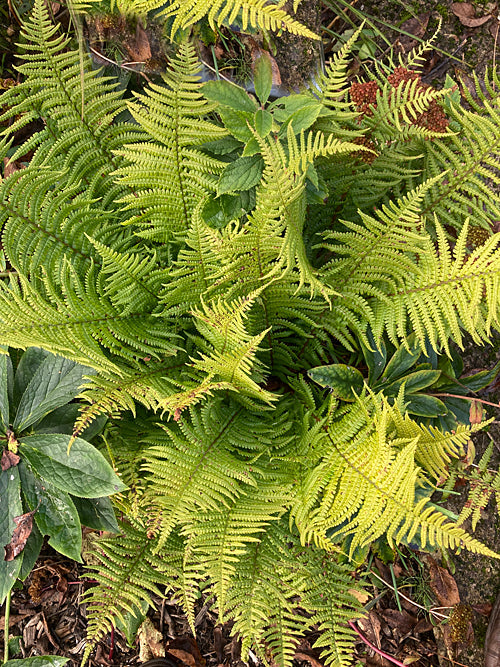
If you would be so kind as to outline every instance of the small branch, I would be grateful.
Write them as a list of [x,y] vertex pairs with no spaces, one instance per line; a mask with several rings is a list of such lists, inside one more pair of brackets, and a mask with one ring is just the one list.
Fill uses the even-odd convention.
[[406,667],[404,664],[395,658],[384,652],[379,649],[373,644],[359,631],[357,627],[352,621],[348,621],[349,626],[356,632],[366,645],[370,647],[373,650],[379,655],[385,658],[391,662],[399,667]]
[[[405,595],[399,589],[398,595],[414,606],[430,614],[443,620],[447,620],[450,618],[443,614],[438,613],[433,609],[429,609],[415,602]],[[394,588],[380,576],[372,570],[368,571],[382,582],[386,586],[390,589],[394,591]]]
[[479,398],[460,395],[449,393],[429,393],[428,395],[436,397],[448,397],[457,398],[470,401],[470,402],[475,401],[498,408],[500,408],[500,404],[487,401]]

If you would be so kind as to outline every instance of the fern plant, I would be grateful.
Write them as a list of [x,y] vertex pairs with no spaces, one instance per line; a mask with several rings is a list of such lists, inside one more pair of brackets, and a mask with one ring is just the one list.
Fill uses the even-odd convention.
[[[478,424],[457,423],[457,407],[425,396],[428,387],[446,379],[452,340],[461,347],[464,331],[484,344],[499,325],[500,238],[492,229],[497,209],[492,189],[498,168],[500,125],[497,73],[472,111],[461,109],[452,90],[437,91],[420,83],[418,53],[389,75],[361,83],[348,78],[349,51],[356,36],[334,57],[320,83],[320,88],[270,102],[271,62],[261,57],[253,96],[227,82],[200,83],[196,51],[187,41],[181,45],[163,85],[153,84],[131,100],[123,100],[112,82],[84,63],[51,23],[44,0],[35,0],[32,19],[26,24],[21,83],[2,95],[3,121],[13,119],[2,144],[3,156],[32,155],[30,165],[0,183],[2,243],[12,270],[8,282],[0,283],[0,343],[14,347],[34,345],[94,369],[80,398],[88,402],[73,426],[75,438],[102,413],[111,416],[104,438],[105,452],[129,488],[115,500],[122,518],[120,536],[98,540],[94,575],[99,584],[87,593],[89,632],[84,660],[117,619],[158,595],[172,595],[181,603],[194,630],[195,604],[202,591],[217,609],[220,621],[231,620],[244,648],[287,667],[302,633],[314,625],[322,631],[316,643],[327,665],[348,666],[354,638],[348,622],[362,613],[352,591],[359,587],[352,563],[371,542],[384,535],[390,544],[414,540],[421,546],[463,548],[497,557],[431,503],[431,492],[446,479]],[[29,140],[12,150],[8,143],[18,128],[38,120]],[[386,348],[394,353],[384,371]]]

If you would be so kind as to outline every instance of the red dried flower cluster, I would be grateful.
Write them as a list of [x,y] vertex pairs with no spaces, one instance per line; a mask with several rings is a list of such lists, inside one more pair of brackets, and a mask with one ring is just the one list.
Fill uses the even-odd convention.
[[[362,83],[352,82],[350,90],[351,98],[358,112],[367,116],[374,115],[370,105],[376,105],[377,99],[377,93],[380,89],[376,81],[369,81]],[[446,132],[449,122],[442,108],[439,104],[437,100],[432,100],[425,112],[418,115],[413,124],[423,127],[434,132]],[[419,73],[402,66],[398,66],[388,77],[388,81],[393,88],[397,88],[401,85],[409,81],[418,81],[417,87],[421,90],[425,90],[430,88],[430,86],[421,82],[421,78]]]
[[379,91],[379,87],[376,81],[370,81],[362,83],[352,82],[350,90],[351,98],[358,112],[367,115],[373,115],[373,111],[370,109],[370,105],[376,104],[377,96],[377,92]]
[[[368,164],[372,164],[377,157],[377,153],[371,153],[364,151],[357,151],[353,153],[352,152],[352,156],[361,159],[364,163]],[[364,136],[362,137],[358,137],[353,140],[353,143],[364,146],[374,151],[378,151],[376,145],[368,137]]]
[[[449,122],[442,108],[434,98],[430,103],[426,111],[418,115],[413,124],[423,127],[434,132],[446,132]],[[401,66],[396,68],[392,74],[388,78],[389,83],[395,88],[406,82],[415,80],[419,82],[418,87],[423,91],[432,87],[423,83],[422,84],[420,75],[416,72]]]

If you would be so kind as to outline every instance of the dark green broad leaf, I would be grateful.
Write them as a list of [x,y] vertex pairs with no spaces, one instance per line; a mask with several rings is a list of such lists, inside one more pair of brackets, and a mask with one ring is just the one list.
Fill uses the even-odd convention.
[[[59,433],[72,435],[75,422],[79,416],[81,405],[74,403],[69,403],[51,412],[33,427],[36,434],[53,433]],[[107,415],[99,415],[79,436],[88,441],[102,430],[107,420]]]
[[3,667],[61,667],[68,662],[69,658],[57,656],[40,656],[38,657],[33,657],[25,659],[18,659],[10,660],[4,663]]
[[204,96],[211,101],[215,101],[224,106],[237,111],[249,112],[254,113],[257,107],[255,102],[243,88],[227,81],[220,80],[218,81],[210,81],[204,84],[203,89]]
[[59,356],[51,355],[40,364],[20,399],[13,425],[14,431],[22,431],[40,420],[51,411],[71,401],[79,392],[80,388],[84,383],[84,375],[95,375],[95,370]]
[[419,342],[414,334],[411,334],[406,341],[408,348],[403,344],[398,348],[390,360],[383,374],[381,379],[388,381],[391,381],[405,374],[407,370],[417,363],[421,353]]
[[261,51],[259,55],[257,56],[254,67],[254,80],[255,92],[261,104],[265,104],[267,101],[271,92],[272,84],[272,65],[270,56],[267,52]]
[[68,447],[71,437],[63,434],[54,434],[50,435],[37,435],[21,438],[19,453],[28,463],[32,470],[58,488],[73,495],[81,497],[100,497],[124,490],[126,487],[116,475],[109,464],[98,450],[86,441],[80,438],[75,438],[68,455]]
[[242,157],[228,164],[221,176],[217,188],[218,194],[231,193],[248,190],[258,184],[261,178],[264,165],[263,161],[260,155]]
[[485,370],[466,377],[460,377],[460,381],[461,385],[465,385],[470,391],[478,391],[488,386],[495,379],[499,372],[500,368],[500,361],[490,370]]
[[115,617],[116,626],[124,635],[130,647],[134,647],[139,629],[146,617],[149,606],[146,601],[140,601],[140,606],[133,604],[130,606],[132,611],[126,610],[122,612],[121,617]]
[[48,357],[52,356],[50,352],[37,347],[30,347],[22,355],[20,359],[16,370],[14,382],[14,402],[17,405],[22,395],[30,383],[39,367]]
[[255,108],[251,112],[239,111],[226,107],[221,107],[218,112],[225,127],[235,138],[242,142],[247,143],[254,137],[250,128],[253,124]]
[[370,385],[375,382],[380,376],[385,366],[387,357],[387,352],[385,344],[383,340],[376,344],[372,331],[370,329],[367,333],[367,337],[370,344],[370,350],[362,343],[362,349],[365,360],[368,367],[369,375],[368,381]]
[[246,144],[242,152],[241,156],[252,156],[257,154],[261,152],[261,148],[256,138],[252,137]]
[[231,136],[229,136],[221,139],[203,144],[203,148],[209,152],[215,155],[227,155],[241,148],[241,142]]
[[34,519],[42,535],[49,535],[48,542],[55,550],[72,559],[81,562],[81,526],[77,510],[69,495],[54,486],[47,481],[40,478],[29,466],[21,462],[19,466],[22,482],[23,495],[30,510],[35,510]]
[[13,466],[7,470],[0,472],[0,605],[3,604],[8,593],[12,588],[17,578],[21,567],[23,556],[23,552],[11,561],[4,561],[4,547],[10,543],[16,526],[14,518],[23,514],[20,493],[20,480],[18,466]]
[[414,415],[431,418],[446,414],[448,410],[446,406],[442,401],[435,397],[422,394],[410,394],[407,398],[406,409],[409,413]]
[[85,498],[73,497],[72,499],[79,516],[81,524],[90,528],[101,531],[106,531],[116,533],[120,533],[113,507],[109,498],[105,496],[100,498]]
[[9,410],[9,393],[8,389],[9,381],[8,382],[9,370],[8,368],[10,359],[3,347],[0,350],[0,432],[5,434],[7,429],[9,428],[10,421]]
[[342,364],[333,364],[309,369],[308,374],[310,378],[321,386],[331,388],[335,395],[340,399],[351,402],[355,400],[356,395],[360,395],[364,387],[364,379],[362,375],[356,368]]
[[232,220],[238,219],[243,213],[242,202],[240,195],[232,195],[226,194],[219,197],[209,198],[203,207],[202,212],[202,216],[207,225],[216,229],[222,229]]
[[255,128],[260,137],[265,138],[270,132],[272,128],[273,119],[271,114],[267,110],[260,109],[255,112]]
[[38,528],[35,520],[33,523],[31,532],[29,536],[23,551],[23,558],[21,568],[18,577],[21,581],[25,581],[34,567],[40,553],[43,543],[43,536]]
[[419,391],[434,384],[440,377],[442,371],[436,370],[420,370],[409,374],[395,381],[383,390],[385,395],[390,396],[396,396],[403,384],[405,388],[405,395]]

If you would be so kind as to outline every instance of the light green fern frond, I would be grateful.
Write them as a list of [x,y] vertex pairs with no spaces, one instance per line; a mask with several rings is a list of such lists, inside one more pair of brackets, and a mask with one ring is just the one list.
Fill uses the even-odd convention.
[[80,53],[69,49],[70,40],[61,35],[59,27],[52,25],[47,6],[42,0],[35,0],[32,17],[24,24],[25,54],[20,57],[25,61],[19,68],[23,81],[2,94],[2,106],[7,110],[0,116],[1,122],[11,118],[16,120],[2,133],[11,136],[20,128],[32,121],[41,121],[44,127],[19,146],[12,159],[22,156],[29,150],[37,149],[31,161],[32,167],[57,164],[57,169],[66,172],[66,184],[84,183],[89,197],[101,196],[107,204],[124,192],[123,187],[117,187],[109,173],[118,167],[121,161],[112,151],[126,141],[132,141],[142,134],[140,127],[129,124],[112,122],[125,107],[116,85],[92,70],[90,58],[85,54],[81,70]]
[[162,242],[183,238],[189,228],[192,211],[199,200],[215,189],[215,175],[221,172],[226,165],[196,149],[203,143],[217,139],[227,134],[226,130],[204,119],[216,106],[202,97],[200,75],[201,65],[191,44],[185,42],[180,45],[178,55],[170,60],[169,69],[164,76],[164,85],[151,84],[144,94],[137,94],[138,102],[129,103],[130,112],[147,134],[141,143],[129,144],[119,152],[129,163],[115,172],[119,183],[126,184],[132,192],[123,198],[127,210],[134,211],[132,221],[140,230],[139,235]]
[[123,614],[128,612],[135,616],[134,606],[138,607],[142,601],[150,604],[150,593],[163,598],[163,587],[171,588],[175,577],[181,570],[183,546],[182,540],[174,536],[165,545],[161,556],[155,553],[157,542],[156,537],[148,537],[146,526],[138,520],[130,520],[121,526],[123,533],[120,537],[98,540],[91,556],[99,561],[98,565],[89,566],[93,577],[99,582],[97,586],[89,589],[85,595],[87,611],[89,617],[87,643],[82,661],[83,665],[98,641],[112,629],[116,617],[125,622]]

